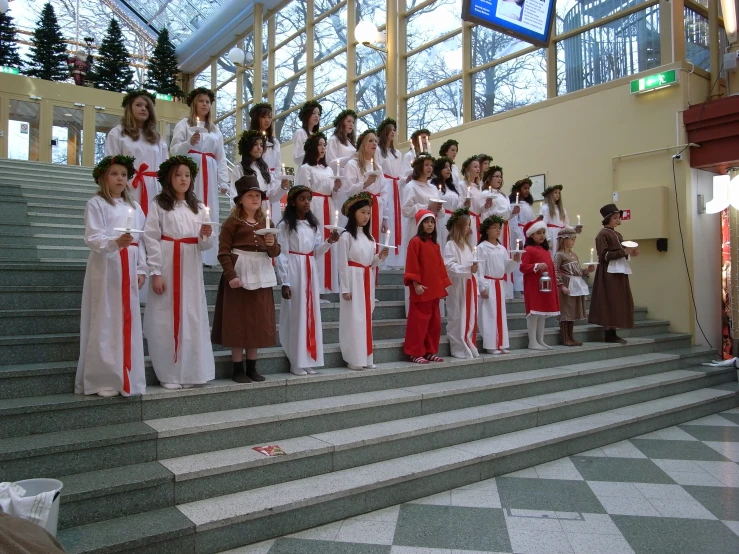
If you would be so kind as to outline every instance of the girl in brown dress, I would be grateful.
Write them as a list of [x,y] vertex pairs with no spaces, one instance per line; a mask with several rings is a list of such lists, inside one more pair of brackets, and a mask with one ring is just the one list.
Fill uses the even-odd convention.
[[621,224],[622,212],[612,203],[600,209],[603,227],[596,237],[595,244],[599,263],[594,280],[589,317],[589,322],[605,327],[605,342],[625,344],[625,340],[616,335],[616,328],[634,328],[634,306],[629,283],[629,275],[631,271],[626,260],[627,256],[638,256],[639,250],[622,246],[623,236],[614,229]]
[[[235,207],[220,231],[218,259],[223,269],[223,274],[219,283],[211,338],[213,343],[231,348],[234,369],[233,380],[240,383],[266,380],[256,369],[257,349],[276,345],[276,328],[274,302],[272,288],[278,283],[270,259],[280,255],[280,249],[274,234],[259,235],[255,232],[268,226],[274,228],[274,224],[268,221],[261,207],[266,195],[260,188],[257,178],[253,175],[246,175],[236,181]],[[243,359],[244,348],[246,352],[246,372],[244,372]]]
[[578,257],[573,250],[577,236],[576,230],[568,226],[561,230],[558,236],[558,250],[554,258],[554,263],[559,293],[560,309],[560,330],[563,346],[582,346],[581,342],[574,340],[574,322],[586,319],[586,299],[589,292],[587,282],[588,275],[595,270],[595,266],[591,265],[586,268],[582,268]]

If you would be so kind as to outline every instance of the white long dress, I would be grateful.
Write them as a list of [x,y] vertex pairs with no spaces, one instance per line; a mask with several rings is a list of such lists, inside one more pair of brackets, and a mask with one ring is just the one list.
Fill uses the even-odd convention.
[[[377,242],[384,243],[385,239],[380,237],[383,222],[387,223],[387,216],[388,192],[383,174],[383,168],[376,164],[373,167],[372,162],[364,161],[364,173],[360,170],[360,166],[356,159],[352,159],[346,165],[345,170],[347,181],[345,197],[347,198],[362,192],[366,192],[372,195],[374,199],[371,210],[370,233]],[[367,178],[366,172],[373,170],[381,172],[369,187],[365,188],[364,184]]]
[[480,356],[476,345],[477,329],[477,305],[478,301],[477,278],[471,271],[473,251],[468,245],[461,249],[454,241],[447,241],[444,248],[444,261],[452,285],[447,289],[448,293],[446,300],[447,322],[447,334],[450,344],[451,355],[457,358],[474,358]]
[[404,180],[411,176],[413,171],[412,165],[417,156],[415,151],[411,148],[403,157],[402,166],[402,175],[401,175]]
[[[492,207],[485,211],[483,220],[492,215],[497,215],[508,222],[504,226],[500,238],[500,242],[506,250],[510,252],[511,248],[511,227],[510,223],[512,209],[510,201],[500,190],[490,189],[493,195],[492,202]],[[513,274],[511,273],[506,275],[503,286],[506,299],[513,299]]]
[[[273,137],[266,145],[262,158],[268,166],[271,175],[276,176],[282,174],[282,161],[280,144],[276,137]],[[273,194],[274,199],[270,201],[271,219],[277,222],[281,219],[280,214],[285,209],[287,202],[287,190],[282,190],[280,194]],[[299,169],[296,166],[295,173]]]
[[373,365],[372,313],[375,305],[375,272],[371,270],[380,264],[379,256],[376,252],[376,243],[367,238],[362,228],[358,228],[356,240],[349,232],[343,232],[338,243],[337,259],[340,270],[341,294],[350,293],[353,298],[348,301],[340,298],[339,341],[343,359],[351,366],[364,367]]
[[350,143],[343,145],[335,135],[333,135],[327,140],[326,159],[329,166],[335,171],[337,161],[339,162],[339,166],[342,168],[353,158],[356,153],[356,148]]
[[[161,164],[168,158],[167,146],[163,139],[158,144],[151,144],[141,137],[135,141],[123,133],[122,125],[118,125],[109,132],[106,139],[104,152],[106,156],[124,155],[135,157],[134,162],[136,173],[129,183],[134,200],[141,205],[144,214],[148,215],[148,207],[152,200],[160,192],[161,187],[157,179],[157,172]],[[146,202],[142,202],[142,197],[145,193]]]
[[304,161],[305,151],[305,143],[308,138],[308,133],[301,127],[294,132],[292,139],[293,145],[293,158],[295,169],[295,180],[297,181],[302,166]]
[[[404,187],[401,205],[401,211],[403,218],[403,248],[407,253],[407,246],[409,242],[417,233],[417,225],[415,220],[415,216],[418,211],[428,209],[430,200],[438,198],[438,189],[429,183],[414,180],[410,180]],[[443,210],[438,215],[436,220],[437,232],[437,241],[439,227],[445,225],[446,217]]]
[[473,234],[474,242],[478,242],[479,238],[478,234],[480,225],[483,219],[484,207],[487,199],[482,196],[482,191],[479,184],[473,183],[466,183],[466,181],[462,181],[461,186],[464,195],[470,198],[470,208],[471,226],[473,230]]
[[519,266],[519,262],[511,260],[507,249],[500,243],[494,245],[485,239],[478,247],[477,255],[480,260],[479,269],[479,289],[481,293],[486,291],[490,294],[488,298],[480,298],[479,305],[479,322],[484,348],[489,351],[509,349],[509,340],[505,296],[503,288],[504,278],[512,271]]
[[[223,137],[218,127],[214,125],[213,131],[209,131],[204,128],[190,126],[186,117],[178,123],[175,127],[170,148],[171,155],[188,155],[195,161],[199,170],[195,180],[195,192],[198,199],[210,208],[210,220],[216,222],[220,221],[219,200],[219,193],[222,189],[227,192],[229,185],[229,175],[223,143]],[[217,248],[210,248],[201,252],[202,262],[207,265],[213,266],[217,265]],[[195,132],[200,132],[200,140],[194,145],[190,145],[190,140]]]
[[[298,184],[309,187],[313,192],[311,204],[311,210],[321,225],[320,229],[326,239],[330,233],[323,225],[334,225],[336,210],[340,210],[341,204],[342,191],[333,192],[335,177],[332,168],[321,165],[311,166],[304,164],[301,170]],[[339,274],[335,253],[330,250],[316,261],[321,291],[335,292],[339,291]]]
[[[511,241],[512,249],[518,249],[523,250],[525,243],[525,237],[523,229],[526,224],[535,219],[535,215],[531,205],[527,202],[522,200],[519,202],[520,212],[512,217],[509,223],[511,226]],[[513,270],[514,280],[514,292],[523,292],[523,275],[518,266]]]
[[[281,181],[278,175],[270,170],[270,183],[266,182],[257,164],[253,161],[250,165],[250,169],[254,172],[260,187],[267,195],[267,199],[263,203],[263,209],[271,208],[270,219],[278,222],[281,218],[281,212],[284,207],[280,208],[281,199],[288,192],[281,188]],[[233,174],[235,178],[231,184],[231,196],[235,197],[236,193],[235,184],[236,180],[244,176],[243,164],[239,163],[234,166]],[[275,205],[277,205],[277,211],[275,211]]]
[[454,185],[459,189],[459,186],[462,181],[459,168],[456,164],[452,164],[451,169],[451,174]]
[[[445,192],[442,195],[442,199],[447,202],[443,205],[443,209],[445,216],[445,222],[453,214],[455,210],[463,206],[463,199],[455,192],[447,188]],[[445,225],[437,229],[438,240],[440,245],[445,245],[448,237],[448,232]]]
[[547,225],[547,238],[549,241],[550,248],[549,250],[553,259],[558,250],[557,245],[557,241],[560,231],[565,227],[569,225],[569,221],[566,210],[564,210],[564,214],[560,214],[559,208],[555,208],[555,213],[551,215],[548,205],[544,201],[540,209],[540,214],[543,218],[543,222]]
[[282,250],[276,262],[282,285],[291,287],[292,296],[290,300],[282,299],[281,304],[279,324],[279,336],[282,347],[293,368],[308,368],[324,366],[322,328],[319,295],[320,291],[316,258],[322,256],[330,249],[331,245],[323,239],[323,229],[319,228],[314,230],[306,220],[298,220],[296,232],[291,232],[284,221],[279,224],[280,233],[277,238]]
[[383,168],[383,175],[385,179],[385,184],[387,201],[386,210],[388,228],[391,232],[391,244],[396,246],[396,249],[390,249],[390,253],[384,263],[389,267],[403,267],[405,263],[405,252],[402,248],[403,240],[403,227],[401,209],[402,192],[405,185],[405,180],[402,169],[402,158],[400,152],[396,150],[395,155],[387,149],[387,157],[383,155],[379,147],[376,152],[375,160],[377,165]]
[[[147,262],[151,276],[161,275],[164,281],[164,294],[158,295],[152,290],[144,313],[144,334],[147,338],[149,355],[158,380],[162,383],[179,384],[203,384],[215,378],[215,368],[210,336],[208,314],[200,252],[213,247],[215,234],[205,238],[199,237],[200,227],[196,222],[201,219],[204,205],[199,206],[200,213],[195,215],[185,202],[178,201],[170,212],[165,210],[153,201],[146,223],[144,238],[147,249]],[[192,243],[176,242],[188,238]],[[179,276],[176,264],[179,260]]]
[[[127,214],[132,210],[132,227],[142,229],[146,218],[137,202],[133,208],[121,199],[114,199],[114,205],[108,204],[101,196],[95,196],[87,202],[85,210],[85,243],[91,250],[88,257],[82,295],[80,330],[80,354],[75,381],[75,393],[89,395],[108,389],[116,390],[125,396],[143,394],[145,387],[144,355],[137,275],[147,275],[145,250],[143,243],[133,244],[124,250],[119,248],[116,242],[122,233],[113,229],[126,227]],[[130,367],[127,372],[124,368],[124,355],[128,349],[130,353]],[[130,333],[125,333],[124,315],[130,315]],[[127,294],[129,301],[122,300]]]

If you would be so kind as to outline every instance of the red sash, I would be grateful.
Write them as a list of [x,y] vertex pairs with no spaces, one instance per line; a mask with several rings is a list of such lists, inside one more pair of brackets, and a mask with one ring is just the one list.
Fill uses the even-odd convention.
[[131,185],[136,190],[140,185],[142,188],[141,192],[140,203],[145,216],[148,216],[148,193],[144,177],[157,177],[159,173],[152,171],[146,171],[149,167],[146,163],[142,163],[135,172]]
[[[510,252],[510,231],[509,222],[505,221],[503,228],[503,238],[502,245],[505,247],[506,251]],[[508,274],[504,275],[503,280],[507,282],[508,280]],[[510,257],[510,254],[507,255]]]
[[[324,256],[324,287],[328,290],[332,290],[332,260],[331,251],[329,250]],[[324,225],[330,225],[330,205],[329,200],[332,196],[323,194],[313,191],[311,195],[323,198]],[[331,231],[327,229],[324,229],[324,238],[328,239],[330,235]]]
[[177,363],[177,359],[180,325],[181,295],[181,244],[199,244],[199,237],[188,237],[180,239],[176,239],[162,235],[161,240],[174,242],[173,255],[173,305],[174,303],[173,316],[174,356],[174,362]]
[[[130,395],[130,388],[129,373],[131,370],[131,341],[132,315],[130,301],[130,289],[131,285],[128,248],[124,248],[119,251],[121,261],[122,277],[122,305],[123,327],[123,391]],[[138,247],[138,243],[133,242],[129,245]]]
[[481,242],[480,241],[481,235],[479,230],[480,224],[480,214],[473,213],[470,209],[469,213],[472,219],[473,218],[474,218],[475,222],[472,222],[473,230],[477,237],[477,243]]
[[373,237],[379,244],[380,238],[380,230],[381,226],[379,209],[379,205],[380,193],[376,194],[369,191],[365,189],[365,191],[372,196],[374,200],[372,204],[371,211],[371,233]]
[[208,187],[209,179],[207,157],[210,157],[215,160],[215,156],[213,153],[196,151],[197,150],[189,150],[187,154],[195,154],[201,156],[201,164],[203,183],[203,196],[204,194],[203,202],[205,206],[208,206]]
[[373,352],[372,323],[372,308],[370,298],[370,273],[371,267],[363,265],[353,261],[349,261],[348,264],[351,267],[363,268],[364,284],[364,291],[366,326],[366,350],[369,357]]
[[307,276],[306,283],[306,322],[307,330],[306,343],[307,349],[313,360],[317,360],[317,348],[316,337],[314,308],[312,292],[312,278],[313,268],[311,259],[314,255],[313,252],[307,253],[302,253],[293,251],[289,251],[290,254],[306,256],[306,272]]
[[[466,281],[466,311],[465,334],[464,341],[472,348],[476,348],[476,337],[478,332],[477,317],[477,310],[478,306],[476,278],[473,276]],[[472,305],[474,304],[475,312],[474,325],[472,343],[470,343],[468,338],[470,329],[470,317]]]
[[483,278],[494,281],[496,300],[496,325],[497,331],[496,335],[497,339],[496,344],[496,349],[501,351],[503,339],[503,328],[502,305],[502,295],[500,283],[501,280],[505,280],[505,278],[496,278],[485,275]]
[[552,224],[547,224],[548,229],[549,228],[554,228],[563,229],[566,227],[564,226]]
[[[395,232],[394,241],[394,245],[399,248],[401,244],[402,240],[401,208],[399,184],[401,178],[397,177],[392,177],[385,174],[384,177],[393,181],[393,192],[394,214]],[[395,251],[399,253],[399,250]]]

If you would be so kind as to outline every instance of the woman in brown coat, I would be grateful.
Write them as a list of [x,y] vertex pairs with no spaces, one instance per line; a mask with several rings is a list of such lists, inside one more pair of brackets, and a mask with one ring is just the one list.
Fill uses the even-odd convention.
[[[266,195],[260,188],[256,175],[246,175],[235,182],[237,195],[233,198],[236,206],[222,227],[219,238],[218,259],[223,269],[223,274],[219,283],[211,339],[213,343],[231,348],[234,368],[233,380],[240,383],[266,380],[256,370],[257,348],[276,346],[275,312],[272,287],[276,285],[276,276],[270,258],[276,258],[281,252],[274,234],[258,235],[256,231],[274,226],[267,218],[261,207]],[[246,349],[246,373],[243,366],[243,353]]]
[[625,344],[627,342],[616,335],[616,328],[634,328],[634,306],[628,276],[631,272],[627,259],[628,255],[635,256],[639,254],[638,250],[622,246],[623,236],[614,229],[621,224],[622,212],[613,203],[600,208],[603,228],[596,237],[595,246],[599,263],[594,281],[588,322],[605,327],[605,342]]

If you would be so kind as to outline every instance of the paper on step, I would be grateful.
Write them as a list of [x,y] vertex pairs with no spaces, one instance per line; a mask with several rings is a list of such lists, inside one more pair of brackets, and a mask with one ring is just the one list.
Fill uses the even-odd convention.
[[269,445],[265,446],[253,447],[253,450],[270,457],[275,456],[283,456],[287,454],[282,448],[277,445]]

